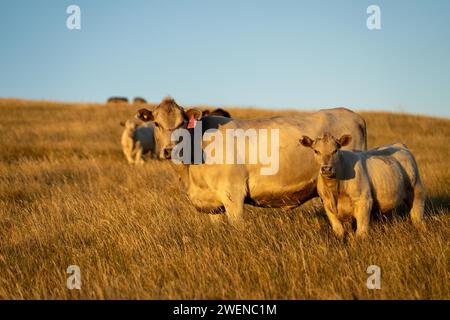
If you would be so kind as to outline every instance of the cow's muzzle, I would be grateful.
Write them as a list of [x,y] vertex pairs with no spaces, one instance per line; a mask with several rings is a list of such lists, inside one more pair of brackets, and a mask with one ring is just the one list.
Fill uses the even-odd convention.
[[320,169],[320,174],[328,178],[333,178],[335,175],[334,168],[331,166],[322,166]]

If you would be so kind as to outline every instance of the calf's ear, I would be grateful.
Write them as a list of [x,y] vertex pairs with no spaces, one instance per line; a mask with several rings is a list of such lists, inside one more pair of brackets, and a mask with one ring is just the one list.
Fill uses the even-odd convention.
[[144,108],[141,109],[139,109],[137,114],[136,117],[141,120],[145,122],[152,121],[154,120],[154,118],[152,113],[153,112]]
[[191,117],[194,117],[195,120],[200,120],[202,116],[202,111],[201,111],[197,109],[194,108],[190,109],[185,112],[186,114],[187,119],[191,119]]
[[306,147],[307,147],[311,148],[314,142],[314,140],[313,140],[307,136],[302,136],[299,140],[300,144]]
[[341,136],[338,140],[339,141],[337,141],[341,148],[342,147],[349,145],[352,139],[351,135],[346,134],[346,135]]

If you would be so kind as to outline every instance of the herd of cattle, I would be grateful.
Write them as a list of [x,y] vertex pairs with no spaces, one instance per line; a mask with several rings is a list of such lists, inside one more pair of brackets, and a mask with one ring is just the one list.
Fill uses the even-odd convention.
[[[108,104],[128,104],[129,102],[128,98],[126,97],[115,96],[108,98],[107,101]],[[132,102],[135,106],[136,105],[146,104],[147,102],[144,98],[140,97],[134,97]]]
[[170,160],[172,151],[176,144],[171,138],[174,131],[187,125],[193,119],[202,123],[203,132],[210,129],[224,132],[228,129],[279,129],[279,170],[274,175],[260,175],[262,163],[210,164],[187,164],[170,161],[177,172],[193,205],[199,210],[214,214],[224,212],[232,225],[240,226],[244,216],[244,203],[261,207],[284,208],[294,208],[317,196],[321,198],[328,218],[337,238],[343,238],[345,233],[342,221],[353,216],[357,222],[356,236],[364,236],[368,233],[371,213],[375,211],[387,213],[404,204],[408,207],[412,221],[417,227],[423,227],[425,192],[414,156],[405,145],[398,143],[367,150],[367,137],[365,120],[359,114],[344,108],[325,109],[308,115],[249,119],[234,119],[226,110],[218,109],[211,112],[194,109],[185,110],[171,98],[165,98],[154,110],[140,109],[134,118],[125,121],[121,142],[126,159],[132,164],[141,164],[148,158]]

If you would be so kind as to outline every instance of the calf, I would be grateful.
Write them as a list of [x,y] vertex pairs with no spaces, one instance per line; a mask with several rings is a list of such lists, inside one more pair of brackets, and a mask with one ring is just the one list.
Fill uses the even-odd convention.
[[134,119],[132,120],[128,120],[124,123],[120,123],[125,127],[122,134],[121,141],[123,153],[130,164],[143,164],[145,156],[149,155],[153,158],[155,154],[154,132],[154,128],[151,122],[144,124],[140,124]]
[[343,238],[344,232],[341,220],[346,217],[354,217],[357,222],[356,236],[363,236],[368,233],[371,210],[376,209],[383,213],[393,210],[404,202],[409,208],[413,223],[418,226],[423,224],[425,193],[415,159],[407,147],[399,143],[376,148],[364,152],[355,152],[341,149],[349,144],[352,139],[351,135],[343,135],[338,140],[328,133],[314,140],[304,135],[299,142],[304,146],[313,149],[316,161],[320,166],[317,184],[317,191],[322,200],[328,217],[334,232],[338,238]]

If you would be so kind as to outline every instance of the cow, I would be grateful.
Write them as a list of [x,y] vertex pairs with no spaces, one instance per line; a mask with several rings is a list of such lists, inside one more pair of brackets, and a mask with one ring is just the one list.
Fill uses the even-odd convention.
[[[203,163],[199,164],[173,163],[178,171],[193,205],[201,211],[215,213],[224,209],[229,222],[238,226],[244,217],[244,203],[262,207],[273,207],[292,208],[298,206],[316,196],[317,166],[312,155],[306,149],[299,146],[295,138],[302,135],[317,135],[325,130],[330,130],[337,135],[349,132],[356,138],[345,148],[359,150],[366,150],[366,124],[361,116],[345,108],[323,110],[306,116],[288,117],[276,117],[265,119],[240,120],[214,116],[202,117],[202,111],[195,109],[186,110],[177,104],[173,98],[167,97],[154,110],[140,109],[136,116],[143,121],[153,121],[155,126],[156,153],[162,159],[171,159],[172,151],[178,142],[172,140],[171,136],[177,129],[186,127],[193,122],[201,122],[203,131],[215,130],[226,134],[227,129],[277,129],[279,134],[279,147],[277,151],[279,168],[275,174],[262,175],[261,171],[265,165],[261,162],[254,164],[219,164]],[[237,150],[242,153],[248,152],[248,147],[244,150]],[[271,149],[270,141],[265,145]]]
[[390,212],[405,203],[409,209],[412,222],[417,226],[423,226],[425,192],[414,156],[404,144],[398,143],[375,148],[367,151],[357,152],[342,149],[351,143],[352,135],[344,134],[338,140],[328,132],[314,140],[307,136],[302,136],[299,141],[302,146],[313,149],[315,160],[320,167],[318,176],[317,189],[319,195],[323,202],[328,219],[337,238],[342,239],[345,232],[341,222],[345,218],[352,217],[356,219],[357,224],[356,237],[365,237],[368,233],[371,213],[376,210],[382,213]]
[[146,99],[145,99],[141,97],[134,97],[133,102],[134,105],[138,105],[145,104],[147,103]]
[[202,111],[202,116],[205,117],[210,115],[213,116],[220,116],[224,117],[231,118],[231,114],[227,111],[221,108],[217,108],[211,112],[210,110],[206,110]]
[[150,121],[144,124],[140,123],[135,119],[129,119],[125,123],[121,122],[121,124],[124,128],[121,138],[122,150],[129,164],[143,164],[146,157],[154,158],[155,152],[154,129],[153,125]]
[[129,102],[128,98],[124,97],[120,97],[114,96],[109,98],[108,97],[107,103],[110,104],[128,104]]

